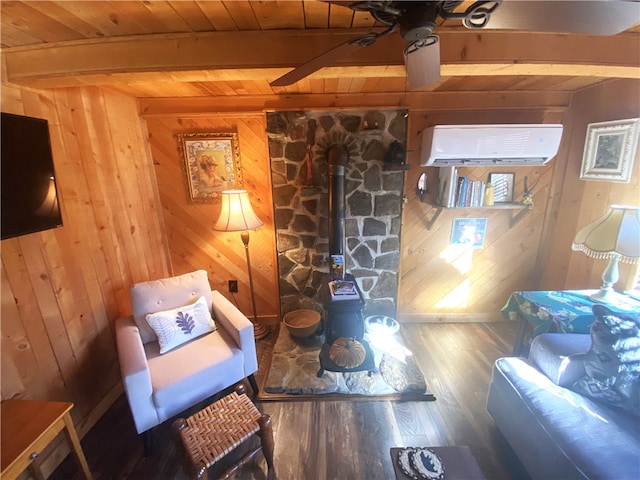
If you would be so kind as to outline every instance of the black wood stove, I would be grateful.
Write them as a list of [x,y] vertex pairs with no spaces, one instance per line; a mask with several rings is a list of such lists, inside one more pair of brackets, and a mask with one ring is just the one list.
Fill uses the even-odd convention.
[[[355,284],[358,294],[358,299],[348,300],[333,300],[329,288],[329,283],[332,279],[332,275],[326,275],[323,279],[319,294],[324,310],[323,318],[325,338],[319,356],[320,368],[316,376],[321,377],[325,370],[337,372],[351,372],[367,370],[371,373],[377,371],[375,366],[374,357],[369,344],[363,339],[365,330],[363,314],[364,302],[363,296],[353,276],[348,273],[343,279],[351,281]],[[345,146],[337,143],[332,145],[327,149],[326,156],[328,163],[329,183],[328,187],[329,209],[329,255],[344,255],[345,191],[345,170],[349,161],[349,152]],[[360,342],[364,348],[366,353],[364,361],[356,367],[352,368],[343,367],[333,362],[330,357],[330,350],[334,342],[341,337],[349,338]]]
[[[370,346],[364,338],[365,329],[363,313],[364,303],[361,292],[352,275],[347,274],[344,280],[353,280],[360,298],[351,300],[333,300],[328,285],[332,278],[329,274],[323,280],[320,292],[320,297],[324,309],[323,322],[325,338],[319,355],[320,367],[317,373],[318,378],[322,376],[325,370],[336,372],[354,372],[367,370],[370,374],[377,371],[374,360],[374,356]],[[330,358],[329,353],[334,341],[342,337],[351,338],[361,343],[366,350],[366,357],[361,364],[353,368],[345,368],[334,363]]]

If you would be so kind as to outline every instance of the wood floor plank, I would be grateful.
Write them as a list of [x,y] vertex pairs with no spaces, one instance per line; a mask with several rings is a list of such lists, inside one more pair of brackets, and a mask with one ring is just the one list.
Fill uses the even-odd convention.
[[[433,323],[403,324],[403,336],[425,376],[429,389],[437,398],[436,402],[418,401],[282,401],[257,402],[258,409],[272,417],[275,445],[274,460],[279,480],[321,480],[374,479],[389,480],[394,478],[389,449],[393,447],[466,445],[470,447],[486,477],[495,480],[528,478],[486,413],[485,405],[493,362],[498,358],[510,354],[518,326],[510,322],[491,323]],[[155,429],[153,455],[147,459],[143,457],[142,443],[135,431],[124,395],[81,441],[95,480],[142,479],[182,480],[186,478],[177,461],[168,422]],[[254,461],[235,474],[235,479],[264,480],[267,469],[263,457],[259,454]],[[50,478],[54,480],[74,480],[82,478],[72,459],[67,458]],[[259,370],[257,378],[259,384],[264,374],[271,345],[269,339],[258,343]]]

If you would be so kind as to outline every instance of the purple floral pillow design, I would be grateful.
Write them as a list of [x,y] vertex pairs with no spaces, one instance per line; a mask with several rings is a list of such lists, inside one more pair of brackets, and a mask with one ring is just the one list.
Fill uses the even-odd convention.
[[145,315],[146,321],[155,333],[158,339],[161,354],[165,353],[197,337],[215,330],[216,328],[204,296],[200,296],[193,304],[169,310]]

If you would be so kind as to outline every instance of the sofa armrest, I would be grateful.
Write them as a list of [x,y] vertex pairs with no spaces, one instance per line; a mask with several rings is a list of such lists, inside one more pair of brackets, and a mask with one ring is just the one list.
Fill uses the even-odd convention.
[[116,341],[122,379],[123,384],[138,433],[145,431],[159,423],[152,397],[153,391],[148,363],[139,330],[132,316],[117,319],[115,325]]
[[529,356],[529,361],[533,364],[555,384],[564,387],[568,387],[572,385],[580,378],[585,375],[585,371],[583,359],[583,354],[590,350],[591,338],[589,334],[558,333],[546,333],[536,336],[531,345]]
[[243,353],[245,357],[245,374],[248,376],[256,372],[258,368],[255,342],[253,324],[240,310],[218,291],[212,291],[212,309],[215,321],[220,326],[230,335]]

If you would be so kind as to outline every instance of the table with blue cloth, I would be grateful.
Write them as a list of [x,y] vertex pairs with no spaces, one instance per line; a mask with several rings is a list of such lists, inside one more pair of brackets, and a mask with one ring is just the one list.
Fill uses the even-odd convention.
[[[555,332],[578,333],[589,333],[591,325],[595,319],[591,308],[597,303],[590,299],[590,295],[595,294],[599,290],[566,290],[562,291],[517,291],[513,293],[501,311],[504,318],[521,322],[512,354],[517,355],[523,351],[524,338],[528,326],[533,328],[532,336],[551,331]],[[622,313],[640,313],[640,301],[623,294],[615,294],[612,302],[603,304],[612,310]]]

